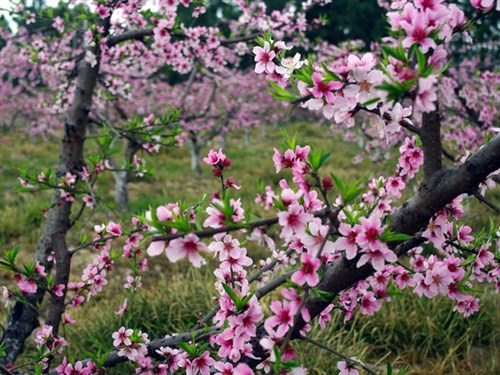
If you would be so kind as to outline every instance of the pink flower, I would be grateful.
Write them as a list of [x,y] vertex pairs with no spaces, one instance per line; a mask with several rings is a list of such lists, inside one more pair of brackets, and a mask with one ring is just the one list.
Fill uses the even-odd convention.
[[270,307],[274,315],[265,320],[265,325],[266,331],[270,332],[277,326],[276,333],[276,337],[284,337],[288,330],[288,328],[293,326],[294,320],[295,311],[291,302],[285,301],[282,302],[278,301],[272,301]]
[[86,375],[95,374],[96,372],[94,368],[95,364],[91,361],[87,362],[86,366],[84,367],[82,361],[77,361],[74,366],[68,362],[65,356],[62,363],[54,370],[58,373],[56,374],[67,375]]
[[450,276],[449,270],[446,266],[441,263],[441,265],[435,265],[432,269],[427,271],[424,281],[426,285],[428,285],[431,293],[436,294],[446,295],[448,291],[449,287],[453,280]]
[[147,254],[150,256],[157,256],[161,254],[161,253],[165,251],[166,242],[164,241],[157,241],[153,240],[147,249]]
[[400,25],[406,31],[407,35],[403,41],[402,44],[404,48],[410,48],[414,44],[419,44],[423,53],[427,53],[430,48],[436,48],[436,44],[430,35],[434,28],[428,24],[426,13],[418,12],[416,16],[409,22],[405,21],[401,21]]
[[340,223],[338,230],[344,236],[337,239],[334,244],[336,250],[340,251],[345,250],[346,254],[346,258],[350,260],[356,257],[358,248],[356,243],[356,239],[361,230],[361,226],[357,225],[353,227],[344,223]]
[[35,333],[35,338],[34,340],[36,344],[40,347],[48,342],[51,337],[52,339],[53,333],[53,327],[49,325],[45,324],[44,324],[42,328]]
[[106,228],[107,232],[111,234],[112,235],[117,237],[122,235],[121,225],[112,221],[110,221],[107,226]]
[[322,330],[325,330],[326,328],[326,323],[328,323],[331,319],[331,311],[333,310],[334,306],[335,305],[331,304],[321,312],[318,318],[318,322]]
[[64,293],[63,292],[66,286],[63,284],[55,284],[53,287],[52,291],[53,291],[55,295],[59,297],[63,297]]
[[322,225],[320,219],[316,218],[308,224],[308,228],[311,235],[307,235],[300,238],[310,254],[315,255],[316,257],[323,244],[322,254],[331,254],[335,252],[335,247],[333,242],[327,239],[325,243],[325,237],[328,235],[329,229],[327,225]]
[[186,353],[185,353],[178,349],[173,349],[169,347],[160,347],[160,349],[156,350],[157,353],[163,356],[163,364],[165,364],[165,371],[169,370],[170,373],[174,373],[178,368],[184,365],[184,361],[186,357]]
[[472,296],[465,296],[457,302],[457,304],[453,309],[453,311],[457,311],[463,314],[465,316],[463,317],[468,317],[479,310],[479,303],[478,305],[479,300],[476,298]]
[[313,219],[313,215],[305,212],[302,206],[296,203],[294,203],[288,207],[288,210],[278,213],[279,223],[283,228],[280,235],[283,238],[290,238],[294,230],[296,234],[301,235],[305,234],[305,230],[307,223]]
[[168,259],[172,262],[176,262],[186,257],[192,263],[194,267],[198,268],[206,262],[199,253],[199,251],[209,251],[206,245],[200,241],[199,237],[191,233],[182,238],[179,238],[171,241],[167,250],[167,255]]
[[227,164],[227,156],[223,153],[221,148],[218,152],[217,152],[212,149],[209,152],[207,157],[203,158],[203,160],[206,164],[214,166],[218,165],[222,165],[221,166],[225,163]]
[[472,228],[468,226],[462,226],[458,231],[457,236],[460,241],[464,243],[468,243],[475,239],[474,238],[474,237],[469,234],[472,232]]
[[296,271],[291,277],[291,281],[300,286],[306,284],[312,287],[316,286],[319,282],[319,277],[317,273],[321,263],[319,259],[312,257],[310,253],[304,252],[301,257],[301,266],[300,270]]
[[381,243],[383,246],[374,249],[370,248],[365,248],[362,250],[363,254],[358,261],[356,265],[358,268],[362,266],[368,262],[370,262],[375,270],[379,271],[383,270],[386,262],[396,262],[397,258],[396,254],[391,250],[386,247],[385,244]]
[[358,361],[357,358],[353,357],[350,359],[353,361],[347,361],[349,362],[343,361],[338,361],[337,366],[338,370],[340,370],[339,375],[359,375],[359,372],[354,363]]
[[361,59],[357,56],[351,53],[348,57],[348,63],[347,65],[349,70],[358,69],[359,69],[367,71],[371,70],[376,64],[375,58],[374,57],[372,53],[367,53],[363,55]]
[[370,292],[366,292],[361,298],[359,302],[360,310],[361,314],[372,316],[375,312],[379,310],[381,306],[381,301],[376,299],[374,293]]
[[343,87],[343,83],[336,81],[324,81],[322,76],[319,72],[312,73],[312,78],[314,86],[313,85],[312,93],[315,98],[320,99],[324,97],[327,103],[332,104],[334,100],[334,96],[332,90],[338,90]]
[[389,177],[387,180],[386,184],[384,186],[388,194],[389,195],[394,197],[398,199],[401,198],[401,190],[403,190],[404,189],[406,185],[402,177]]
[[215,341],[220,347],[218,352],[218,356],[222,358],[227,358],[234,362],[238,362],[241,358],[241,351],[244,345],[244,337],[236,335],[233,328],[227,328],[216,337]]
[[432,112],[435,108],[435,104],[434,104],[437,100],[437,90],[435,86],[437,80],[436,76],[431,76],[424,78],[418,78],[418,90],[417,95],[415,99],[415,107],[419,110],[425,112]]
[[32,294],[37,292],[37,284],[34,278],[23,279],[20,275],[16,274],[14,278],[17,283],[19,290],[24,294]]
[[386,246],[379,240],[378,236],[382,234],[384,230],[382,227],[379,217],[373,216],[367,219],[362,217],[360,220],[361,224],[360,227],[360,231],[356,239],[358,244],[365,249],[367,247],[373,250],[379,249],[381,247]]
[[126,298],[125,298],[123,302],[119,308],[118,311],[115,312],[115,315],[120,315],[124,314],[127,310],[128,306],[128,302]]
[[41,276],[45,277],[48,274],[45,271],[45,267],[42,265],[41,265],[39,261],[36,261],[35,266],[35,272]]
[[126,328],[122,326],[118,331],[112,334],[112,338],[114,339],[113,344],[113,346],[117,348],[122,345],[126,346],[130,346],[132,343],[130,339],[128,338],[135,332],[131,329],[126,329]]
[[275,68],[275,64],[272,60],[276,57],[276,53],[274,51],[270,51],[270,44],[266,41],[264,43],[264,47],[257,46],[253,48],[253,52],[256,56],[255,55],[254,61],[257,63],[255,67],[255,71],[258,75],[265,71],[268,73],[273,73]]
[[191,361],[186,359],[186,375],[196,375],[199,373],[202,375],[210,375],[210,366],[213,366],[215,364],[215,360],[210,357],[210,353],[206,350],[201,356],[196,358]]
[[494,4],[494,0],[470,0],[471,5],[475,8],[477,9],[485,12],[488,11],[493,8]]
[[101,19],[107,18],[110,14],[110,9],[107,7],[101,4],[99,4],[96,9],[96,13],[98,14]]

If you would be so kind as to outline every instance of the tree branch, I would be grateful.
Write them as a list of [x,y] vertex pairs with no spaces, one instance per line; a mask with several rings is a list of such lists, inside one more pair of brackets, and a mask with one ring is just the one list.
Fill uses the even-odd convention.
[[429,182],[434,175],[442,170],[443,166],[442,157],[442,150],[440,128],[441,130],[441,122],[439,110],[437,103],[436,104],[436,109],[429,113],[423,113],[422,118],[422,124],[420,137],[422,141],[424,156],[424,166],[423,164],[425,182]]
[[[498,135],[477,152],[466,160],[461,166],[452,170],[443,170],[437,175],[412,198],[399,207],[391,217],[391,230],[412,235],[420,231],[434,214],[458,196],[465,193],[473,193],[479,184],[491,173],[500,167],[500,135]],[[339,293],[353,286],[358,282],[365,279],[374,273],[372,266],[367,264],[360,268],[356,267],[356,259],[349,261],[345,255],[325,267],[322,279],[316,288],[331,294],[329,299],[313,297],[308,300],[305,305],[310,314],[311,318],[318,316],[331,302]],[[247,363],[252,367],[256,366],[269,355],[260,345],[260,339],[267,334],[262,324],[258,329],[256,337],[252,339],[253,355],[262,359],[246,359]],[[419,236],[396,246],[393,250],[399,257],[424,242],[425,238]],[[301,338],[300,331],[307,323],[300,318],[298,323],[294,325],[292,339]]]

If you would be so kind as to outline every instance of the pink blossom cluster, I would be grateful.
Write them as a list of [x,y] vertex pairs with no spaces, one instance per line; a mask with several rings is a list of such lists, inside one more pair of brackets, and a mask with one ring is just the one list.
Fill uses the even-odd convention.
[[61,364],[55,368],[56,373],[60,375],[69,375],[67,374],[76,375],[91,375],[98,374],[98,369],[95,363],[91,361],[86,361],[85,365],[80,361],[78,361],[73,364],[69,362],[66,356],[64,356]]
[[52,326],[44,324],[41,329],[35,332],[35,336],[34,341],[38,350],[41,352],[42,356],[39,363],[41,364],[44,369],[48,369],[49,355],[52,353],[62,353],[63,350],[67,343],[64,337],[58,336],[54,334]]
[[[219,358],[226,358],[235,363],[239,362],[242,357],[247,356],[252,357],[252,348],[250,341],[257,335],[257,326],[264,316],[262,309],[256,296],[250,294],[246,268],[253,264],[252,259],[247,256],[247,249],[241,246],[239,241],[230,235],[226,235],[210,244],[210,249],[217,254],[221,265],[213,272],[217,278],[216,287],[221,295],[219,299],[220,308],[214,319],[216,326],[221,328],[222,332],[215,336],[214,343],[219,347],[218,354]],[[246,299],[245,303],[240,306],[234,298],[242,300]],[[232,290],[235,296],[228,294],[227,287]]]
[[131,361],[140,363],[146,356],[148,352],[147,345],[150,341],[147,334],[143,333],[139,330],[126,329],[125,327],[121,327],[120,329],[112,334],[113,342],[113,346],[120,351],[117,352],[118,356],[125,357]]

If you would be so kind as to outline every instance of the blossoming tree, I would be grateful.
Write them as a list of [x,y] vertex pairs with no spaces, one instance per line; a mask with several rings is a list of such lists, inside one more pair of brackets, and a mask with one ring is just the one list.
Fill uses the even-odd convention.
[[[49,313],[43,327],[34,334],[39,353],[34,362],[37,369],[59,374],[69,373],[92,374],[126,361],[135,362],[138,373],[237,374],[272,373],[281,374],[304,374],[307,370],[295,360],[295,351],[301,340],[313,343],[339,358],[337,366],[341,374],[376,373],[358,357],[335,352],[307,335],[316,322],[324,329],[334,309],[343,312],[347,322],[355,314],[374,315],[395,289],[411,289],[417,298],[447,297],[455,311],[467,317],[480,309],[475,286],[489,283],[498,288],[500,231],[494,224],[476,230],[460,221],[467,196],[476,197],[498,213],[498,207],[486,197],[486,189],[493,187],[500,167],[500,136],[495,128],[495,110],[473,105],[474,89],[438,100],[440,87],[451,85],[446,75],[453,74],[446,54],[455,38],[465,37],[476,20],[487,17],[495,5],[491,0],[471,1],[478,14],[468,21],[459,7],[440,0],[400,0],[387,5],[391,34],[372,52],[323,61],[296,57],[293,47],[282,40],[279,29],[276,35],[265,34],[254,48],[256,75],[267,76],[274,98],[321,113],[337,127],[354,128],[359,115],[369,116],[370,126],[382,135],[382,141],[397,144],[400,156],[391,176],[379,176],[363,183],[349,183],[333,175],[324,175],[324,166],[330,155],[288,136],[282,149],[275,148],[273,159],[277,174],[287,169],[291,173],[280,181],[278,191],[269,186],[256,199],[270,214],[265,218],[253,218],[237,197],[238,183],[228,175],[232,162],[222,150],[210,150],[204,161],[221,184],[207,207],[197,204],[191,207],[173,201],[132,218],[130,227],[113,222],[95,226],[96,238],[69,251],[64,243],[71,203],[65,200],[50,212],[36,261],[22,268],[16,262],[17,250],[8,251],[1,264],[15,273],[16,287],[3,289],[7,301],[16,300],[3,334],[4,364],[14,361],[35,325],[44,292],[50,293]],[[118,238],[126,239],[121,256],[132,260],[133,276],[127,277],[126,291],[133,293],[140,285],[140,274],[147,268],[148,258],[164,254],[172,262],[187,261],[194,267],[209,266],[205,254],[215,257],[215,286],[218,296],[213,309],[206,314],[191,331],[152,340],[136,327],[118,327],[110,339],[116,351],[73,363],[65,356],[58,356],[65,345],[59,325],[73,323],[69,307],[77,308],[101,290],[115,262],[112,248]],[[72,187],[79,183],[66,167],[81,171],[81,143],[93,89],[86,86],[97,79],[98,64],[83,60],[73,104],[69,111],[61,159],[64,185]],[[445,103],[461,99],[478,114],[482,136],[469,142],[465,131],[447,135]],[[98,256],[85,268],[81,280],[69,281],[70,258],[86,247],[94,247]],[[134,30],[115,35],[110,33],[109,15],[104,8],[101,46],[109,47],[129,37],[138,38],[152,33]],[[249,275],[253,261],[248,255],[246,240],[256,242],[269,249],[270,256]],[[488,73],[480,84],[481,98],[499,90],[494,81],[495,73]],[[265,315],[262,298],[274,291],[268,311]],[[239,2],[247,20],[252,18],[243,2]],[[126,299],[117,313],[127,314]],[[101,51],[94,46],[93,53],[99,61]],[[48,276],[55,262],[55,277]],[[147,245],[146,256],[140,248]]]

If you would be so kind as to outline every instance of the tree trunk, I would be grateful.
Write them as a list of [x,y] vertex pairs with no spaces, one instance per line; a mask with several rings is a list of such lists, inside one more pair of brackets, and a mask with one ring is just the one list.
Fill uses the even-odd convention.
[[261,135],[261,139],[265,141],[268,139],[267,126],[268,125],[264,123],[260,125]]
[[[126,211],[128,208],[129,194],[130,171],[126,170],[127,171],[115,171],[113,175],[115,182],[115,208],[119,211]],[[133,164],[134,156],[135,154],[140,147],[140,144],[138,140],[127,139],[127,144],[125,152],[125,159],[129,164]]]
[[225,152],[227,149],[227,132],[225,131],[223,131],[221,135],[221,147]]
[[244,131],[244,147],[247,148],[250,146],[250,130],[249,128],[245,128]]
[[201,147],[197,138],[196,134],[191,134],[190,140],[191,142],[191,168],[192,170],[197,172],[197,173],[201,174],[201,160],[200,156],[201,152]]
[[[83,152],[85,136],[88,123],[88,112],[92,102],[92,98],[98,75],[98,65],[92,67],[83,59],[79,64],[77,82],[77,87],[74,94],[72,103],[67,113],[64,126],[64,132],[57,171],[57,176],[63,176],[68,172],[76,174],[81,171],[84,165],[84,157]],[[72,203],[60,200],[60,196],[57,192],[52,199],[53,206],[49,209],[44,228],[35,252],[35,260],[39,261],[49,273],[54,264],[48,261],[49,255],[54,251],[56,260],[56,273],[55,280],[56,284],[66,284],[69,277],[71,256],[67,249],[66,235],[71,226],[70,218]],[[38,292],[25,296],[28,303],[16,302],[9,313],[2,337],[5,346],[6,356],[1,358],[0,363],[4,364],[13,363],[24,349],[24,342],[39,324],[39,307],[42,303],[45,292],[43,288],[38,288]],[[65,298],[65,294],[61,297],[52,297],[46,324],[52,324],[56,336],[60,320],[61,301]],[[44,278],[39,278],[38,282],[45,283]]]
[[127,171],[114,171],[113,175],[115,182],[115,208],[119,211],[125,211],[128,207],[128,184],[129,180]]

